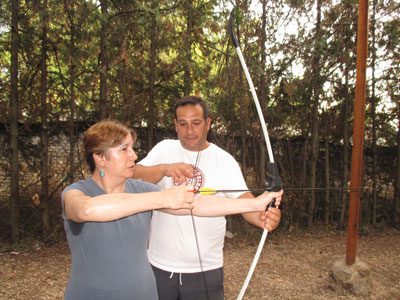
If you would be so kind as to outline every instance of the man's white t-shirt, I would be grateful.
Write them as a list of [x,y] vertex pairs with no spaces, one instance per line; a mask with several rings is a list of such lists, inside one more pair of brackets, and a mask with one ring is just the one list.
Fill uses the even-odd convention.
[[[150,263],[161,270],[179,273],[191,273],[215,269],[223,266],[223,250],[226,227],[225,217],[194,217],[194,227],[191,216],[177,216],[154,210],[151,225],[151,229],[148,253]],[[143,160],[138,163],[144,166],[183,162],[197,167],[194,178],[188,180],[197,190],[201,188],[226,189],[248,189],[238,164],[231,155],[212,143],[204,151],[188,151],[182,147],[179,140],[164,140],[156,145]],[[164,177],[157,183],[161,188],[167,189],[176,184],[171,177]],[[217,195],[233,198],[239,197],[242,193],[221,193]],[[200,266],[199,255],[197,248],[194,230],[196,230],[202,266]]]

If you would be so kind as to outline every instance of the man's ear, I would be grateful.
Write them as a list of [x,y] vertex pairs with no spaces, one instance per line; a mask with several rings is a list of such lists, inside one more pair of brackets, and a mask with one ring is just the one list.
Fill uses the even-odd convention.
[[176,119],[174,119],[174,124],[175,130],[177,133],[177,123]]
[[211,119],[209,118],[208,117],[206,121],[207,131],[211,130],[210,129],[211,123]]

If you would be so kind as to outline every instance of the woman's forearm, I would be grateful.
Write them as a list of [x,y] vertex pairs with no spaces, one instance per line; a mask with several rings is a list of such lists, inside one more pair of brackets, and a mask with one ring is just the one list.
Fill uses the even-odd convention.
[[[235,214],[244,214],[252,212],[265,212],[267,206],[275,197],[279,203],[280,202],[283,191],[278,192],[268,192],[263,194],[256,198],[251,197],[247,198],[240,197],[236,199],[232,198],[219,197],[214,195],[197,195],[195,198],[194,206],[191,213],[196,216],[210,217],[219,216],[223,216]],[[165,212],[178,215],[186,215],[191,214],[190,210],[162,210]]]
[[193,214],[197,216],[206,216],[210,217],[217,216],[223,216],[228,215],[245,213],[258,211],[262,211],[263,204],[260,200],[253,198],[236,198],[238,199],[220,197],[212,195],[199,195],[195,197],[195,202],[193,210]]
[[[211,195],[197,195],[195,198],[194,207],[192,210],[192,214],[196,216],[205,217],[211,217],[222,216],[245,213],[259,211],[261,211],[263,206],[263,202],[256,198],[228,198]],[[161,211],[168,213],[178,215],[189,215],[191,214],[190,210],[184,209],[174,210],[168,209],[164,209]]]
[[105,194],[94,197],[89,197],[85,195],[80,191],[76,190],[70,190],[64,196],[65,209],[67,217],[77,222],[88,222],[86,221],[101,222],[112,221],[134,214],[155,209],[167,208],[172,209],[191,209],[194,200],[193,193],[189,192],[185,186],[180,187],[175,187],[171,189],[157,192],[141,193],[113,193]]

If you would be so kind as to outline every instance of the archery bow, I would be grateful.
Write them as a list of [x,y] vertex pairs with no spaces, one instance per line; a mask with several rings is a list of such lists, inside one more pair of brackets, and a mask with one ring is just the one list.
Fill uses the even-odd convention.
[[[278,191],[282,189],[282,183],[276,163],[275,163],[271,145],[267,129],[258,98],[251,78],[246,64],[241,51],[240,46],[234,32],[234,18],[235,8],[233,8],[230,14],[229,23],[229,28],[231,40],[235,48],[241,63],[243,69],[246,76],[253,99],[256,106],[262,129],[268,153],[269,161],[267,168],[269,174],[267,178],[266,187],[267,190]],[[242,299],[253,273],[256,266],[263,247],[268,233],[268,231],[265,227],[257,250],[250,268],[237,299],[238,300]],[[269,206],[274,206],[276,201],[272,201]]]

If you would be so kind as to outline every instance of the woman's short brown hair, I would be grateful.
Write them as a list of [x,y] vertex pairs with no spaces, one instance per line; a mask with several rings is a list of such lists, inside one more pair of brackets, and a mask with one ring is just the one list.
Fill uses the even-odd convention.
[[93,125],[86,131],[84,135],[82,148],[83,150],[83,154],[92,174],[95,169],[95,164],[93,154],[106,155],[109,148],[114,147],[121,145],[123,141],[129,133],[134,141],[136,140],[136,134],[134,130],[115,120],[103,120]]

